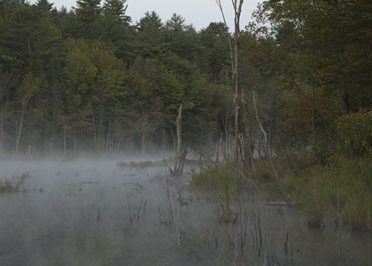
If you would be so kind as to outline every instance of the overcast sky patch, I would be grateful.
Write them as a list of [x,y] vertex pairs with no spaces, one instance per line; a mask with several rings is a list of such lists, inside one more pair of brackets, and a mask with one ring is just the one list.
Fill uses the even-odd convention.
[[[142,17],[143,17],[146,11],[156,11],[164,21],[165,21],[171,17],[173,13],[176,13],[183,16],[188,24],[192,24],[197,30],[208,26],[210,22],[214,22],[221,21],[221,15],[217,6],[214,0],[128,0],[128,13],[132,18],[133,22],[137,21]],[[246,0],[244,7],[241,22],[242,28],[251,21],[252,11],[256,8],[258,3],[263,1],[257,0]],[[226,10],[226,14],[229,26],[231,27],[233,23],[233,11],[231,7],[231,0],[222,0],[224,7]],[[77,5],[75,0],[56,0],[54,1],[48,0],[54,3],[57,8],[61,8],[63,6],[70,8]],[[31,0],[32,4],[38,0]]]

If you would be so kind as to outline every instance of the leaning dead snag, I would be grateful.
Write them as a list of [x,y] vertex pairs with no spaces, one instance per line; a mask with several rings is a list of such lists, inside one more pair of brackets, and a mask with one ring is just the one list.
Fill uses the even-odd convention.
[[[232,45],[230,36],[228,36],[228,42],[230,57],[230,61],[232,73],[234,74],[234,59]],[[220,10],[226,29],[228,28],[226,19],[223,7],[221,1],[222,0],[216,0],[216,3]]]
[[178,114],[176,120],[177,147],[176,148],[176,157],[174,167],[174,169],[170,169],[171,175],[175,176],[179,176],[182,175],[183,171],[184,164],[186,156],[186,150],[183,150],[182,143],[182,104],[181,104],[178,110]]
[[22,97],[21,106],[21,113],[19,125],[17,130],[15,151],[17,152],[19,151],[19,147],[23,126],[25,113],[27,112],[27,108],[31,100],[39,90],[42,83],[42,81],[40,78],[36,77],[31,73],[27,73],[27,74],[22,82],[21,87],[21,91],[23,95]]
[[253,96],[252,94],[253,105],[255,112],[256,121],[261,132],[263,136],[264,140],[264,150],[265,156],[269,161],[272,172],[275,178],[279,178],[278,174],[275,168],[274,163],[272,159],[272,149],[268,141],[268,135],[261,122],[259,118],[256,101],[256,97],[255,90],[253,90],[252,92]]

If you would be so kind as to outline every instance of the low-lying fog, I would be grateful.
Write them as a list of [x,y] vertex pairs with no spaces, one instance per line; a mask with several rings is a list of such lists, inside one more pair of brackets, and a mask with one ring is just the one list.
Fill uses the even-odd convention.
[[[243,202],[241,215],[243,223],[223,225],[219,223],[216,212],[219,206],[207,193],[193,192],[188,186],[188,178],[170,178],[168,169],[164,166],[142,168],[118,167],[117,163],[125,159],[121,158],[116,160],[38,161],[17,161],[8,159],[0,161],[0,180],[8,180],[18,185],[18,190],[13,192],[0,193],[0,265],[77,265],[81,266],[106,265],[372,265],[372,259],[370,253],[372,249],[371,237],[330,228],[314,231],[308,228],[301,214],[295,209],[265,204],[265,200],[253,191]],[[124,158],[128,161],[140,158]]]

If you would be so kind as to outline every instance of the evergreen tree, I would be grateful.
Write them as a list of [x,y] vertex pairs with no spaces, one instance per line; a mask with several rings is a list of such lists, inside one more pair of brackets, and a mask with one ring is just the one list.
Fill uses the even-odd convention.
[[128,25],[130,24],[131,19],[127,14],[127,9],[128,5],[126,4],[127,0],[106,0],[103,6],[103,13],[105,17],[108,17],[115,21]]
[[96,38],[100,36],[102,32],[101,26],[99,21],[101,15],[102,9],[100,5],[101,0],[77,0],[77,6],[75,9],[77,19],[79,23],[78,25],[79,29],[79,36],[87,38]]

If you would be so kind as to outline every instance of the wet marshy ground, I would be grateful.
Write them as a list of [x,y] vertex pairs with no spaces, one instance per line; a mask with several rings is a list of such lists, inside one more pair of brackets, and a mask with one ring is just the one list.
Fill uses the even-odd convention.
[[[117,161],[95,161],[82,160],[65,162],[49,161],[0,161],[0,180],[12,180],[19,186],[17,190],[12,192],[0,193],[0,265],[219,265],[372,265],[372,234],[355,233],[329,226],[321,230],[315,230],[308,228],[306,221],[297,209],[286,206],[267,204],[265,197],[252,190],[247,192],[232,208],[240,217],[233,223],[220,223],[219,203],[206,193],[189,191],[187,178],[176,179],[168,177],[168,170],[164,167],[151,167],[142,169],[117,167]],[[16,181],[21,178],[22,182]]]

